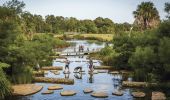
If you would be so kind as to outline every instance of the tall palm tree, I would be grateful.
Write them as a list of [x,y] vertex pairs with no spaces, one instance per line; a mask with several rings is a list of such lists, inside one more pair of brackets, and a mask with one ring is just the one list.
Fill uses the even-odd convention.
[[156,8],[155,8],[153,3],[151,2],[142,2],[139,6],[138,4],[137,10],[133,12],[133,14],[135,18],[135,22],[136,24],[141,26],[143,28],[141,29],[146,29],[154,27],[158,25],[160,21],[159,13],[158,12]]

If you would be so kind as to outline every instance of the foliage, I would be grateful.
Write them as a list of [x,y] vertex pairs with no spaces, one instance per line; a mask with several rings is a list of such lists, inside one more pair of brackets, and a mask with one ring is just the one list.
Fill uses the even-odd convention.
[[151,2],[142,2],[139,6],[138,4],[137,10],[133,12],[135,19],[136,19],[135,22],[137,25],[141,26],[142,31],[144,28],[144,30],[149,28],[153,28],[157,26],[159,23],[160,18],[159,20],[159,14],[156,8],[155,8],[153,3]]
[[1,87],[0,92],[0,99],[4,99],[4,97],[11,94],[11,85],[7,78],[6,77],[5,73],[4,73],[2,68],[6,68],[10,66],[9,65],[5,63],[1,63],[0,61],[0,77],[1,75],[0,84],[0,89]]

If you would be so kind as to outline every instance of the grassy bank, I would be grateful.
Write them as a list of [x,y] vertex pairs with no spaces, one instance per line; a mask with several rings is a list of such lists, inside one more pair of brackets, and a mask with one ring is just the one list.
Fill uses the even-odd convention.
[[66,34],[68,35],[64,34],[66,35],[60,34],[58,35],[54,35],[54,37],[58,37],[58,38],[62,39],[66,38],[64,39],[85,39],[92,40],[105,41],[111,41],[112,40],[114,35],[112,34]]

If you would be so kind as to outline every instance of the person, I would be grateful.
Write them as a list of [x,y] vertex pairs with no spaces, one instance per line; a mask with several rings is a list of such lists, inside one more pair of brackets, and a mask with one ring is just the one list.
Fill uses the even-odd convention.
[[93,61],[90,57],[89,62],[89,67],[91,73],[93,70]]
[[67,68],[68,70],[68,74],[69,72],[69,66],[70,62],[66,57],[65,64],[65,72]]
[[74,71],[75,72],[82,72],[82,68],[83,67],[79,66],[75,68]]

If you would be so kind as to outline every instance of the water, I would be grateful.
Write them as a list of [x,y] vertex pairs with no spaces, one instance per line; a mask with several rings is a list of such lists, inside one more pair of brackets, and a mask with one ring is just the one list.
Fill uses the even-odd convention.
[[[55,84],[43,83],[37,83],[35,84],[42,85],[43,85],[43,89],[39,92],[35,94],[29,96],[21,97],[13,97],[11,100],[54,100],[131,100],[135,99],[131,96],[131,93],[132,89],[127,89],[129,88],[123,89],[121,86],[121,82],[116,78],[120,78],[120,80],[122,76],[120,75],[114,76],[110,74],[106,73],[93,74],[93,75],[88,74],[88,65],[87,60],[88,62],[88,57],[86,56],[80,56],[82,57],[76,56],[69,56],[68,59],[69,60],[71,61],[70,66],[70,68],[71,74],[67,75],[63,74],[63,71],[60,71],[60,75],[56,75],[50,72],[47,72],[49,73],[45,75],[45,77],[62,78],[69,78],[74,79],[75,82],[74,85],[64,85],[60,84],[65,88],[63,90],[74,90],[78,93],[76,95],[67,97],[68,96],[61,96],[60,93],[62,90],[55,90],[53,94],[45,95],[43,95],[40,93],[46,90],[47,90],[48,86],[54,85]],[[98,44],[93,43],[89,44],[86,40],[73,40],[67,42],[72,42],[76,44],[61,51],[65,52],[72,51],[74,47],[77,50],[78,45],[84,45],[85,50],[87,47],[91,50],[96,49],[100,49],[104,47],[106,43]],[[90,94],[85,94],[83,93],[83,89],[91,87],[94,91],[103,91],[108,93],[109,95],[109,97],[104,99],[100,99],[90,96]],[[85,74],[78,74],[72,73],[75,67],[77,67],[78,66],[82,66],[85,71]],[[62,61],[65,59],[55,59],[53,62],[53,66],[65,66],[65,65]],[[112,92],[117,90],[119,89],[123,90],[124,93],[123,96],[116,96],[112,95]],[[94,65],[97,66],[101,65],[100,61],[98,60],[94,60]]]

